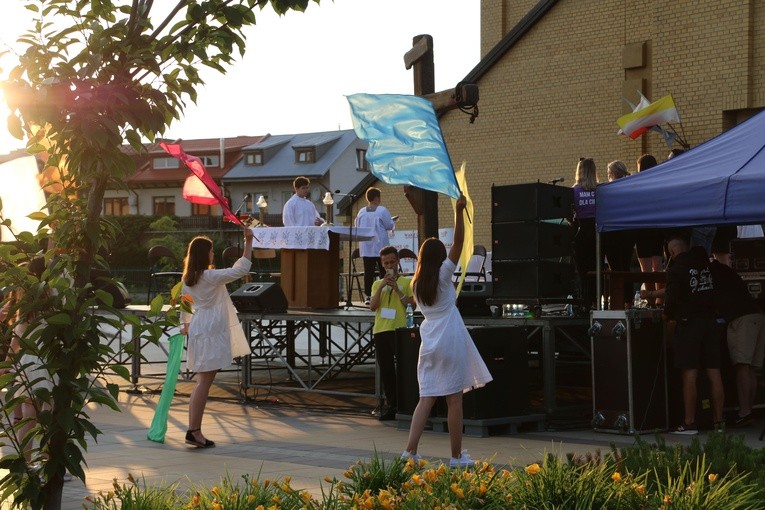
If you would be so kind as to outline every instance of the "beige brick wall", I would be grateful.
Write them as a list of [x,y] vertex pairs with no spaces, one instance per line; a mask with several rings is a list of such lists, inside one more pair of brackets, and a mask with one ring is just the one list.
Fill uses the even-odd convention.
[[[607,162],[622,158],[632,171],[637,158],[644,152],[652,152],[661,162],[669,151],[661,138],[652,132],[637,140],[617,136],[616,120],[626,109],[621,98],[625,80],[644,80],[646,95],[653,101],[671,92],[681,114],[685,136],[692,147],[720,133],[724,110],[765,107],[765,0],[706,0],[671,2],[634,2],[610,0],[562,0],[480,80],[480,114],[473,125],[461,111],[449,112],[440,121],[455,167],[466,159],[470,192],[476,202],[476,241],[490,246],[491,185],[546,181],[563,175],[570,187],[579,156],[594,157],[602,181]],[[486,53],[536,2],[483,0],[482,5],[482,54]],[[625,71],[621,52],[626,44],[646,42],[646,66]],[[451,211],[447,201],[440,201],[441,225],[451,225]]]

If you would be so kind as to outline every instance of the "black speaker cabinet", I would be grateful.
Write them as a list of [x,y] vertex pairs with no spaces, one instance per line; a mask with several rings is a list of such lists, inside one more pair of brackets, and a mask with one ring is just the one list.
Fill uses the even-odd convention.
[[[494,379],[487,386],[466,393],[463,401],[464,419],[485,419],[526,414],[530,405],[529,400],[529,387],[527,337],[524,327],[482,327],[468,329],[476,346]],[[398,329],[396,333],[397,385],[397,397],[398,413],[404,415],[412,415],[419,399],[417,372],[417,364],[420,344],[419,329]],[[446,416],[446,407],[436,404],[431,414]]]
[[288,304],[287,299],[282,289],[278,284],[270,282],[247,283],[230,294],[232,301],[238,312],[283,312],[287,310]]
[[527,414],[530,406],[527,335],[526,328],[520,327],[473,327],[468,330],[482,358],[493,378],[486,386],[466,393],[463,398],[464,419],[486,419]]
[[494,298],[564,298],[568,295],[573,293],[572,287],[574,276],[573,266],[569,263],[562,263],[547,261],[495,261],[492,264],[493,290]]
[[460,312],[463,317],[487,317],[491,316],[491,310],[486,301],[493,296],[492,287],[492,281],[468,282],[464,282],[460,293],[457,299],[457,306]]
[[732,265],[735,270],[741,272],[765,272],[765,238],[744,238],[740,239],[733,239],[730,244]]
[[561,218],[569,217],[572,213],[573,193],[572,188],[542,183],[523,184],[496,186],[492,186],[492,223]]
[[740,272],[739,275],[744,282],[751,296],[756,300],[759,305],[761,310],[765,313],[765,272]]
[[535,222],[521,222],[497,223],[492,224],[492,257],[493,261],[502,260],[539,259],[567,257],[572,255],[573,228],[567,223]]
[[591,317],[592,326],[591,349],[593,392],[593,429],[599,431],[626,434],[649,432],[668,429],[667,363],[663,321],[659,310],[632,310],[593,311]]

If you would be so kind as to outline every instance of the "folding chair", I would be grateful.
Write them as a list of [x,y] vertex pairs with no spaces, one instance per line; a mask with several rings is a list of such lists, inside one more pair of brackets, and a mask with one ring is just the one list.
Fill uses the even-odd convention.
[[[157,245],[150,248],[148,252],[149,270],[149,282],[147,296],[147,303],[150,303],[153,297],[163,292],[169,292],[176,283],[181,280],[183,272],[177,269],[179,266],[174,253],[167,247],[161,245]],[[160,282],[164,283],[160,288]]]

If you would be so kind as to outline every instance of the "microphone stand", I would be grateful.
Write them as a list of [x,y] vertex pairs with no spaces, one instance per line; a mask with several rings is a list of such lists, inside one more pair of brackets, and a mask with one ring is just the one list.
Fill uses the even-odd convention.
[[[353,230],[355,222],[355,218],[351,218],[349,229],[348,252],[348,280],[346,302],[344,310],[348,310],[355,307],[352,303],[353,281],[354,280],[353,273],[353,266],[352,257],[353,247],[352,249],[353,241]],[[349,193],[343,193],[335,192],[334,195],[341,195],[349,197],[351,201],[351,205],[356,195]]]

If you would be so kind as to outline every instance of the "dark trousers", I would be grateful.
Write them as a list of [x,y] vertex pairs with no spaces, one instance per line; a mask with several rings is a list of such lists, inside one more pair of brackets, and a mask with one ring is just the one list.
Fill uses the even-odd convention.
[[379,368],[381,380],[386,399],[387,404],[391,407],[395,408],[397,403],[396,398],[397,387],[396,386],[396,377],[395,354],[396,335],[395,331],[387,331],[374,334],[373,339],[376,352],[376,360]]
[[372,286],[375,280],[382,277],[384,273],[384,269],[382,265],[380,257],[363,257],[364,279],[364,293],[367,297],[371,296]]

